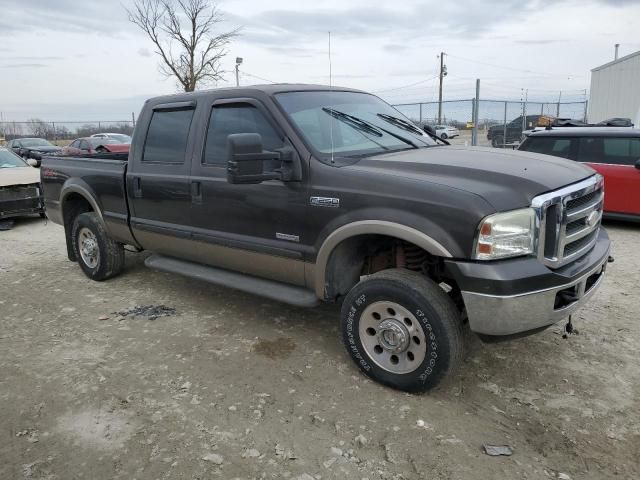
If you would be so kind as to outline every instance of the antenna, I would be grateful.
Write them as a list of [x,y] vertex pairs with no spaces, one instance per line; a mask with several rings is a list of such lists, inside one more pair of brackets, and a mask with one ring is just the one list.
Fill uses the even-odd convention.
[[[330,110],[332,107],[332,72],[331,49],[331,33],[329,30],[328,35],[328,46],[329,68],[329,104]],[[333,165],[334,161],[334,149],[333,126],[334,119],[331,115],[329,120],[330,124],[330,131],[331,153],[331,158],[330,160]]]

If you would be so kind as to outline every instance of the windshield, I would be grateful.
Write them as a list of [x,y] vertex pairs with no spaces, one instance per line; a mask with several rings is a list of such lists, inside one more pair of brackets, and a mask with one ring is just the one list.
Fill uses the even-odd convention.
[[276,94],[276,99],[288,114],[307,142],[321,160],[328,160],[332,156],[343,159],[420,147],[435,146],[435,142],[399,112],[375,96],[365,93],[337,91],[306,91]]
[[0,149],[0,168],[8,168],[25,167],[29,166],[20,158],[11,152],[5,149]]
[[24,147],[29,147],[48,146],[52,146],[52,144],[47,141],[43,139],[39,139],[35,138],[37,139],[22,139],[21,142]]

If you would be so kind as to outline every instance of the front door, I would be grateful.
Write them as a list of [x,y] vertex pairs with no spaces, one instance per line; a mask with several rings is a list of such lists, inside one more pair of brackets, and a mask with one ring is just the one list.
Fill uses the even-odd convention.
[[[273,180],[254,185],[240,185],[227,183],[227,136],[236,133],[257,133],[261,135],[264,150],[272,151],[291,146],[264,105],[255,99],[240,99],[226,99],[213,102],[207,116],[207,129],[201,151],[195,154],[192,163],[190,186],[192,196],[191,221],[198,260],[216,266],[299,285],[304,284],[305,220],[307,209],[305,181],[285,182]],[[279,165],[265,161],[265,171],[271,170]]]
[[134,151],[127,173],[127,186],[131,212],[131,227],[136,240],[146,249],[168,255],[181,256],[181,252],[188,247],[188,240],[190,236],[189,215],[191,200],[189,187],[190,157],[193,143],[191,126],[195,110],[193,105],[166,104],[156,106],[153,110],[143,149]]

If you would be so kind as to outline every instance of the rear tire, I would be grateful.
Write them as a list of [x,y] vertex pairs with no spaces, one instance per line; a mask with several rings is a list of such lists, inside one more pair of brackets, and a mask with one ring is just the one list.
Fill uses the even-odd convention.
[[72,246],[78,263],[87,277],[96,281],[102,281],[117,275],[122,271],[124,264],[124,250],[123,245],[113,240],[109,237],[94,211],[77,215],[72,228]]
[[452,374],[461,362],[464,350],[462,323],[459,313],[453,302],[441,288],[431,280],[417,272],[401,269],[390,269],[369,276],[353,287],[344,300],[341,313],[341,323],[344,346],[360,369],[373,380],[393,388],[410,392],[423,392],[434,388],[447,376]]
[[449,136],[445,133],[442,133],[440,138],[444,140],[446,140],[448,137]]

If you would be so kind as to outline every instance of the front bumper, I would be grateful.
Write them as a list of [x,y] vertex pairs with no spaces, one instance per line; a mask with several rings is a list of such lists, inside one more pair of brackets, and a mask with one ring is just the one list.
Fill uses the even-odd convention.
[[19,216],[39,213],[43,211],[43,202],[40,187],[26,186],[24,187],[8,187],[0,188],[0,219],[15,217]]
[[606,230],[600,229],[596,243],[590,252],[574,262],[556,270],[550,269],[534,258],[514,259],[488,263],[446,261],[447,270],[456,280],[461,289],[471,330],[480,334],[496,336],[513,335],[543,328],[558,322],[570,315],[587,303],[597,290],[603,280],[609,256],[610,243]]

